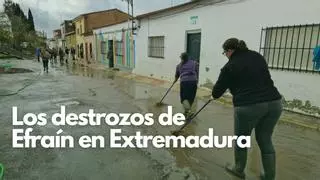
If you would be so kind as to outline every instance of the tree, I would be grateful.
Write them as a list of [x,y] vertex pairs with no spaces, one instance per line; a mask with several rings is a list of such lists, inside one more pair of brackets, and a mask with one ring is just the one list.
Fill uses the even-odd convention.
[[10,43],[12,35],[11,31],[12,33],[11,25],[10,21],[6,13],[0,13],[0,17],[2,20],[0,23],[0,43]]
[[8,16],[11,22],[12,36],[8,36],[8,34],[9,33],[0,31],[0,41],[5,42],[11,42],[15,49],[16,48],[20,48],[23,42],[27,42],[33,46],[35,46],[43,41],[42,38],[39,38],[35,31],[33,15],[30,9],[28,9],[28,16],[25,15],[19,4],[20,3],[15,3],[10,0],[4,0],[3,6],[5,12]]
[[15,6],[14,10],[15,8],[14,12],[14,15],[20,17],[25,21],[27,21],[27,17],[25,15],[23,11],[18,3],[15,3],[14,7]]
[[34,22],[32,13],[29,7],[28,14],[28,18],[29,30],[33,32],[35,31]]
[[4,29],[0,28],[0,43],[1,41],[0,45],[2,43],[10,43],[11,41],[11,32]]
[[14,9],[14,5],[12,1],[10,0],[5,0],[3,5],[4,7],[4,11],[9,17],[13,16]]
[[20,17],[16,16],[15,16],[11,18],[14,41],[15,44],[18,45],[26,40],[26,38],[28,30],[28,26],[26,22]]

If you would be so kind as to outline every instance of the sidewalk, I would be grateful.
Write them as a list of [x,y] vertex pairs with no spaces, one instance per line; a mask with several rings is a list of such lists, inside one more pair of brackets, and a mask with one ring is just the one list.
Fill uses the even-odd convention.
[[[320,119],[316,117],[309,116],[304,114],[293,112],[287,109],[285,109],[280,120],[281,124],[282,123],[293,125],[304,128],[320,131]],[[115,76],[132,80],[136,82],[144,83],[162,87],[164,88],[168,88],[171,86],[171,82],[164,80],[153,78],[127,72],[117,71],[113,71]],[[197,97],[200,99],[204,100],[208,99],[211,95],[211,89],[209,89],[205,87],[199,87],[197,93]],[[232,107],[232,98],[230,94],[226,93],[225,95],[216,101],[226,106]],[[111,71],[113,70],[107,68],[104,66],[100,64],[96,63],[97,64],[87,64],[86,66],[89,68],[103,70],[107,70]],[[179,84],[178,82],[173,86],[172,90],[178,92],[179,92]]]

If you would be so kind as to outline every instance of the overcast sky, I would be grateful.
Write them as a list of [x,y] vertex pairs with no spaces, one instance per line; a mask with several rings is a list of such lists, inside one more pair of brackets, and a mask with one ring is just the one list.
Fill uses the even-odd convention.
[[[14,2],[18,2],[27,16],[28,8],[30,8],[33,14],[36,30],[44,30],[50,38],[52,35],[52,30],[59,28],[61,22],[66,19],[66,20],[75,18],[78,15],[84,13],[115,8],[117,8],[127,13],[127,2],[120,0],[13,0]],[[190,1],[191,0],[134,0],[134,15],[140,14],[164,8]],[[0,11],[3,11],[3,4],[4,0],[0,0],[1,6]]]

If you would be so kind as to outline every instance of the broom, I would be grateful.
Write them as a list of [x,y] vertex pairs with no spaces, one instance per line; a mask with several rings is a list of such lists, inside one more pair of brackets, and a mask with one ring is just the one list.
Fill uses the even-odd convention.
[[205,103],[194,115],[187,119],[186,123],[179,129],[175,131],[172,131],[171,134],[177,136],[178,136],[183,129],[189,124],[190,124],[193,119],[209,104],[213,99],[209,99],[211,100],[207,100],[209,101]]
[[172,88],[176,81],[174,82],[173,82],[171,86],[167,91],[165,95],[163,97],[160,102],[156,103],[156,106],[160,106],[164,104],[162,102]]

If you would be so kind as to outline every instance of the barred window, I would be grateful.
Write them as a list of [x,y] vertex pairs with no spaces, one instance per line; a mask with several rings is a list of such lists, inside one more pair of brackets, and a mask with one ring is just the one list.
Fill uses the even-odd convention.
[[320,45],[320,24],[300,25],[278,27],[271,27],[263,28],[261,34],[260,48],[260,52],[265,58],[268,63],[270,69],[274,69],[289,70],[303,72],[313,72],[317,71],[316,64],[313,60],[314,60],[314,55],[313,53],[315,48]]
[[164,58],[164,36],[157,36],[155,37],[149,37],[148,40],[149,40],[148,45],[148,55],[149,57]]

